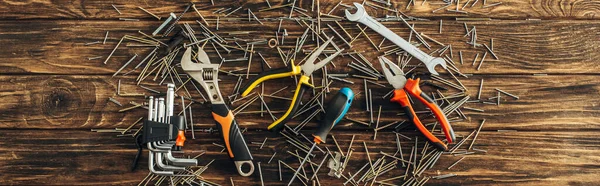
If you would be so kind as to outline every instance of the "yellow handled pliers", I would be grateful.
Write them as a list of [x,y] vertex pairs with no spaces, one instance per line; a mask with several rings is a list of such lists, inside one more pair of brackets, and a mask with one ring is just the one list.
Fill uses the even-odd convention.
[[283,116],[268,126],[268,130],[277,131],[281,130],[284,123],[286,123],[297,111],[301,99],[306,89],[314,88],[314,85],[310,84],[309,81],[311,74],[315,71],[323,67],[343,51],[343,49],[336,52],[318,63],[314,63],[318,57],[332,40],[333,37],[326,42],[313,52],[303,65],[299,66],[296,65],[292,62],[290,66],[272,70],[263,72],[251,79],[248,84],[246,84],[239,89],[242,97],[246,96],[259,84],[266,80],[287,77],[302,74],[299,80],[290,106]]

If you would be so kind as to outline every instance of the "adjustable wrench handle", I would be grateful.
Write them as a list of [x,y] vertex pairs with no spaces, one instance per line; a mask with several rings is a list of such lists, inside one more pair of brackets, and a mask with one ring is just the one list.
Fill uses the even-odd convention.
[[[253,158],[238,126],[233,114],[225,104],[212,104],[212,114],[214,119],[217,123],[217,127],[221,132],[227,151],[229,155],[233,160],[236,166],[238,173],[243,176],[248,176],[252,174],[254,170],[254,166],[252,162]],[[247,172],[243,172],[242,167],[243,164],[247,164],[250,166],[250,170]]]

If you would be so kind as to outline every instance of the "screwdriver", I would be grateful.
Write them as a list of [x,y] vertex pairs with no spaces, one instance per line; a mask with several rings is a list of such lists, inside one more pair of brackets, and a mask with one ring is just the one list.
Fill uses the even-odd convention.
[[317,144],[325,143],[327,135],[334,126],[344,117],[348,110],[351,105],[352,101],[354,97],[353,91],[348,87],[344,87],[339,91],[327,105],[330,105],[325,111],[326,114],[324,119],[320,122],[317,129],[313,135],[315,143],[312,146],[298,168],[295,172],[292,178],[288,184],[288,186],[292,184],[297,175],[312,152],[315,148]]

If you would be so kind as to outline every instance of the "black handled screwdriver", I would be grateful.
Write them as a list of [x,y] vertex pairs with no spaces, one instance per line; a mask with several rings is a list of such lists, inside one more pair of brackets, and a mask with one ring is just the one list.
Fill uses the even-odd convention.
[[313,133],[314,141],[315,142],[310,149],[298,168],[295,172],[292,178],[288,184],[288,186],[292,184],[297,175],[312,152],[315,148],[317,144],[324,143],[328,134],[335,125],[344,117],[351,105],[354,95],[351,89],[346,86],[339,91],[327,105],[329,105],[325,111],[326,114],[325,117],[319,124],[316,131]]

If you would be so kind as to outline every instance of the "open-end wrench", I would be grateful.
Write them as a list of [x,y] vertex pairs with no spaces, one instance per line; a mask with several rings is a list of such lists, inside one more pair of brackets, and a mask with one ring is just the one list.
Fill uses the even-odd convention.
[[367,26],[400,47],[404,50],[424,63],[431,74],[439,75],[435,70],[435,66],[439,64],[446,70],[446,64],[444,58],[439,58],[433,57],[422,51],[402,38],[380,23],[367,14],[367,13],[362,5],[358,3],[354,3],[357,9],[356,13],[352,14],[347,10],[345,10],[345,14],[347,19],[351,21],[359,22]]

